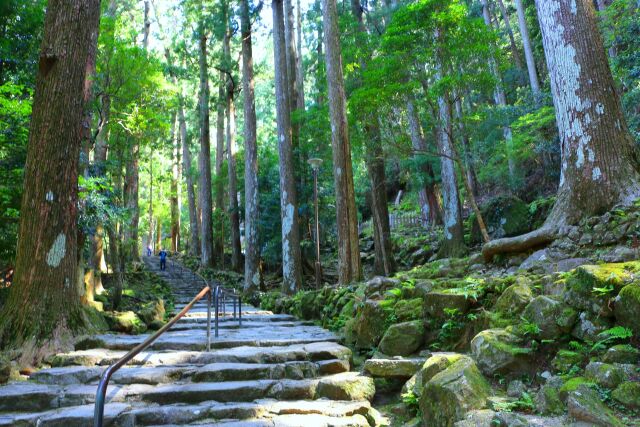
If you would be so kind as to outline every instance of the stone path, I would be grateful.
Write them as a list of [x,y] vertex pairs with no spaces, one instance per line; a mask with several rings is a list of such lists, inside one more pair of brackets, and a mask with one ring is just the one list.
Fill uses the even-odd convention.
[[[206,352],[206,299],[200,302],[173,328],[113,376],[108,389],[105,410],[105,426],[165,426],[174,425],[319,427],[324,426],[375,426],[381,423],[380,415],[369,405],[374,393],[373,379],[351,371],[351,351],[338,343],[335,335],[308,322],[302,322],[289,315],[276,315],[243,304],[243,327],[231,317],[232,305],[227,306],[227,316],[221,319],[219,337],[213,338],[211,352]],[[96,388],[102,371],[149,335],[102,334],[78,341],[75,351],[54,356],[49,361],[53,367],[33,373],[28,381],[16,382],[0,387],[0,425],[41,426],[91,426]],[[167,271],[160,273],[156,259],[148,258],[144,262],[172,286],[178,312],[202,287],[202,283],[194,282],[177,273],[177,267],[170,262]]]

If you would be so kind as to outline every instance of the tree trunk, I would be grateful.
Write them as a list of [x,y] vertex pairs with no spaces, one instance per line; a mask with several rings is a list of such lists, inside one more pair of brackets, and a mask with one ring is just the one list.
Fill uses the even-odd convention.
[[300,0],[297,0],[297,20],[296,18],[297,41],[296,45],[297,49],[296,61],[297,75],[296,84],[297,82],[297,109],[301,111],[305,111],[304,88],[304,73],[302,47],[302,28],[301,9]]
[[236,161],[237,150],[235,139],[236,128],[235,119],[234,86],[233,82],[229,79],[227,90],[227,143],[229,194],[229,213],[231,233],[231,241],[232,257],[231,262],[233,271],[240,272],[242,263],[242,256],[240,236],[240,221],[238,199]]
[[515,62],[516,67],[520,70],[524,67],[523,66],[517,46],[515,40],[509,17],[508,12],[502,0],[497,0],[505,25],[510,44],[510,47],[512,52],[512,56]]
[[244,293],[253,293],[259,291],[261,282],[260,267],[260,249],[258,235],[259,206],[257,148],[256,118],[254,84],[254,78],[252,48],[252,34],[249,7],[249,0],[242,0],[241,5],[242,59],[243,88],[244,100],[244,136],[245,158],[245,250]]
[[[438,253],[440,258],[459,257],[467,251],[464,242],[461,206],[454,160],[455,156],[452,137],[453,133],[451,107],[450,101],[446,95],[438,96],[439,121],[438,150],[440,155],[441,167],[442,192],[444,208],[444,239]],[[438,70],[437,80],[440,80],[442,71]]]
[[361,279],[362,273],[358,241],[358,223],[354,190],[350,143],[349,138],[343,75],[341,49],[338,30],[338,18],[336,0],[323,0],[323,12],[324,40],[326,51],[326,61],[330,119],[332,131],[332,146],[335,190],[336,194],[336,207],[338,242],[338,275],[340,284],[347,284]]
[[531,41],[526,21],[525,12],[523,4],[523,0],[515,0],[515,2],[518,18],[519,27],[523,44],[529,79],[531,89],[535,97],[540,94],[540,87],[535,65],[535,61],[531,44]]
[[618,204],[625,205],[631,204],[640,194],[640,181],[638,153],[626,123],[609,66],[602,39],[598,30],[594,8],[591,2],[564,0],[540,0],[536,4],[550,79],[561,145],[561,176],[556,202],[542,228],[526,235],[492,241],[483,248],[484,257],[489,260],[497,253],[519,251],[540,243],[549,241],[556,237],[560,227],[576,224],[580,219],[605,212]]
[[226,76],[224,72],[220,72],[220,81],[218,91],[216,134],[216,149],[215,172],[215,198],[214,239],[214,251],[215,255],[218,259],[217,264],[221,269],[224,265],[224,242],[223,238],[224,216],[224,182],[222,175],[224,161],[225,123],[225,87]]
[[82,137],[82,121],[87,91],[86,83],[91,51],[97,37],[100,9],[99,0],[52,0],[48,3],[38,68],[27,152],[18,244],[14,279],[0,322],[0,341],[3,348],[23,346],[25,342],[51,341],[54,346],[59,346],[59,336],[85,327],[77,284],[78,250],[77,242],[78,162]]
[[200,154],[199,158],[200,168],[199,190],[201,211],[201,266],[205,268],[213,268],[213,248],[212,215],[211,178],[210,145],[209,100],[209,89],[207,65],[207,37],[204,28],[204,22],[201,21],[199,25],[200,34],[199,49],[200,90],[199,101],[200,129]]
[[462,144],[463,154],[462,160],[464,165],[465,177],[470,191],[474,198],[478,196],[478,185],[477,178],[473,161],[471,154],[471,150],[469,138],[464,125],[464,117],[462,103],[460,96],[457,96],[455,102],[455,113],[458,130]]
[[174,112],[172,116],[171,134],[171,138],[173,146],[172,163],[172,177],[170,187],[170,204],[171,226],[171,252],[175,253],[179,252],[180,240],[180,218],[179,195],[179,183],[180,177],[179,171],[180,157],[181,135],[179,129],[176,129],[176,120],[177,116]]
[[300,246],[297,204],[293,154],[291,135],[290,102],[288,95],[288,83],[284,23],[283,0],[272,0],[274,31],[274,52],[277,122],[279,157],[281,203],[282,238],[283,291],[287,293],[294,293],[301,288],[302,282],[301,253]]
[[144,50],[148,50],[149,39],[150,31],[150,26],[151,24],[149,19],[150,9],[150,4],[149,0],[144,0],[144,21],[143,26],[144,24],[143,31],[143,46]]
[[[430,164],[423,162],[420,168],[423,176],[424,184],[420,184],[419,195],[422,222],[425,227],[442,224],[442,211],[436,189],[434,172]],[[426,153],[428,149],[419,117],[412,99],[407,99],[407,109],[412,147],[416,156]]]
[[193,178],[191,167],[191,157],[190,146],[187,134],[186,122],[184,114],[183,100],[181,96],[178,114],[179,126],[180,136],[181,134],[183,170],[186,182],[190,225],[190,234],[189,253],[192,255],[199,255],[200,249],[198,219]]
[[[325,101],[324,96],[324,92],[323,81],[325,81],[324,72],[323,61],[324,57],[323,48],[323,42],[324,38],[323,33],[323,25],[317,24],[317,44],[316,49],[317,59],[317,63],[315,79],[316,89],[316,105],[321,106]],[[318,5],[320,2],[320,0],[316,0]]]

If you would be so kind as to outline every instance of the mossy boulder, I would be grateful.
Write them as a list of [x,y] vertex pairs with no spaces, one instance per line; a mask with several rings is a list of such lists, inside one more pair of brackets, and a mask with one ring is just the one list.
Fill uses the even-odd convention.
[[407,356],[418,350],[424,342],[425,330],[422,320],[415,320],[401,323],[390,326],[385,333],[380,343],[379,349],[385,354],[392,356]]
[[434,375],[430,380],[425,383],[419,402],[423,423],[431,427],[452,427],[456,421],[462,420],[467,412],[478,409],[484,409],[491,390],[489,385],[478,369],[473,359],[467,356],[461,356],[456,361],[440,372]]
[[577,421],[588,423],[592,425],[606,427],[620,427],[625,426],[602,401],[602,399],[596,391],[584,385],[580,385],[577,389],[569,393],[567,401],[568,415]]
[[545,339],[555,339],[563,334],[571,331],[578,316],[577,312],[557,299],[544,295],[535,298],[526,306],[523,313],[523,317],[528,321],[537,325],[540,330],[540,338]]
[[518,346],[518,337],[503,329],[489,329],[479,333],[471,340],[471,352],[480,370],[486,375],[491,376],[497,373],[507,373],[518,369],[526,364],[530,350]]
[[560,399],[564,402],[567,400],[569,394],[577,389],[582,386],[592,387],[596,385],[594,381],[583,377],[573,377],[564,382],[558,390]]
[[579,314],[577,322],[571,332],[571,335],[576,338],[583,341],[596,341],[601,337],[597,336],[602,332],[614,326],[613,319],[599,316],[589,311],[584,311]]
[[455,288],[429,292],[425,297],[424,304],[424,309],[430,316],[441,319],[447,317],[446,309],[452,310],[456,310],[460,313],[465,313],[469,308],[471,304],[471,300],[458,289]]
[[319,319],[321,316],[321,311],[324,305],[325,304],[319,304],[318,301],[321,297],[320,291],[309,291],[307,292],[303,292],[300,297],[300,301],[297,308],[300,316],[301,317],[306,320]]
[[565,406],[562,401],[560,396],[559,389],[562,385],[562,381],[560,377],[551,377],[545,384],[541,386],[534,399],[536,408],[538,412],[544,415],[559,415],[565,413]]
[[629,262],[627,263],[613,263],[594,265],[583,265],[577,268],[567,280],[567,291],[564,295],[565,302],[584,311],[589,311],[596,315],[603,317],[613,317],[610,300],[616,296],[624,286],[634,279],[636,271],[640,270],[640,262]]
[[559,372],[566,372],[570,371],[573,366],[579,365],[583,362],[584,356],[578,352],[562,349],[561,348],[551,362],[552,366]]
[[419,370],[407,381],[403,387],[402,392],[405,393],[412,392],[415,396],[420,397],[422,393],[425,384],[437,374],[443,371],[460,359],[467,356],[458,353],[448,352],[436,352],[431,355],[423,364]]
[[138,312],[138,316],[142,319],[147,326],[162,324],[166,313],[163,299],[157,299],[157,300],[146,305],[143,309]]
[[399,321],[404,321],[418,320],[424,318],[424,313],[423,300],[420,298],[414,298],[410,299],[399,300],[394,307],[394,311]]
[[[493,198],[486,202],[481,207],[481,212],[489,235],[493,238],[499,238],[519,235],[530,231],[529,209],[527,204],[517,197],[509,195],[502,195]],[[471,225],[471,237],[473,242],[480,242],[482,237],[474,214],[470,216]]]
[[500,296],[495,303],[494,310],[501,313],[511,316],[515,315],[519,315],[526,306],[533,298],[533,294],[530,285],[524,280],[519,280],[518,282],[508,287]]
[[599,362],[590,362],[585,369],[585,376],[593,380],[598,384],[606,388],[613,389],[623,382],[627,377],[625,370],[623,366]]
[[377,346],[383,336],[384,330],[382,326],[385,322],[386,318],[386,313],[378,301],[367,300],[357,308],[355,317],[352,326],[352,330],[354,343],[357,348],[371,348]]
[[365,283],[365,296],[374,298],[383,296],[386,291],[392,288],[400,286],[400,280],[393,278],[386,277],[382,276],[377,276]]
[[353,401],[372,400],[375,393],[375,386],[373,378],[362,375],[356,372],[344,372],[346,373],[337,374],[321,378],[317,386],[316,395],[317,398],[326,398],[332,400],[340,400]]
[[637,364],[640,359],[640,350],[628,344],[620,344],[612,347],[607,350],[603,357],[603,361],[607,363],[614,363]]
[[128,311],[126,312],[109,312],[105,313],[105,318],[110,330],[130,334],[137,334],[144,333],[147,329],[146,324],[132,311]]
[[616,321],[620,325],[628,327],[633,331],[635,336],[640,336],[640,285],[636,284],[629,284],[622,289],[615,300],[615,310],[614,310]]
[[612,393],[613,399],[630,409],[639,410],[640,408],[640,382],[624,382],[617,387]]

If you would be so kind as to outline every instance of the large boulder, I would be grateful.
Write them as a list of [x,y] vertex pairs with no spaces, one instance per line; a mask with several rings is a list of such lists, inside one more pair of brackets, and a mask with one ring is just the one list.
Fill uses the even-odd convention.
[[517,280],[517,282],[506,289],[500,296],[495,303],[494,310],[507,315],[519,315],[527,304],[533,299],[533,294],[529,283],[524,280]]
[[622,427],[624,425],[602,401],[602,399],[596,391],[584,385],[582,385],[568,395],[567,404],[569,415],[577,421],[588,423],[592,425],[606,427]]
[[424,342],[425,329],[422,320],[415,320],[401,323],[390,326],[385,333],[380,343],[379,348],[383,353],[392,356],[407,356],[418,350]]
[[640,322],[638,321],[640,318],[640,285],[634,283],[626,286],[619,293],[615,300],[615,308],[614,313],[618,324],[628,327],[633,331],[636,336],[640,335]]
[[456,421],[463,420],[468,411],[484,408],[490,393],[490,386],[480,372],[473,360],[467,356],[461,356],[458,360],[428,380],[424,386],[419,402],[424,425],[432,427],[453,427]]
[[557,299],[544,295],[534,298],[524,309],[523,316],[526,320],[537,325],[540,330],[540,337],[543,339],[555,339],[563,334],[571,331],[577,319],[577,312]]
[[144,333],[147,329],[146,324],[132,311],[125,312],[105,312],[105,318],[110,330],[130,334],[137,334]]
[[424,359],[407,358],[394,358],[392,359],[369,359],[365,361],[364,368],[364,372],[372,377],[387,378],[409,378],[416,374],[421,368],[424,362]]
[[510,333],[503,329],[489,329],[479,333],[471,340],[471,352],[479,368],[485,375],[492,376],[497,373],[506,373],[525,365],[530,350],[518,346],[518,337]]
[[422,298],[413,298],[411,299],[403,299],[398,301],[394,307],[395,314],[400,321],[405,321],[418,320],[424,318],[423,302]]
[[362,305],[358,307],[352,327],[354,341],[357,348],[371,348],[377,346],[383,336],[384,330],[382,327],[386,319],[386,315],[382,306],[376,301],[367,300]]
[[607,363],[613,363],[636,364],[640,361],[640,350],[628,344],[620,344],[609,348],[603,357],[603,361]]
[[457,289],[445,289],[447,290],[433,291],[430,292],[425,296],[424,305],[425,310],[431,317],[442,318],[448,317],[445,309],[456,310],[460,313],[465,313],[469,308],[471,304],[471,300]]
[[631,409],[636,410],[640,409],[640,382],[624,382],[617,387],[612,393],[612,398],[626,407]]
[[137,314],[144,322],[147,326],[152,328],[163,324],[166,311],[163,300],[159,298],[154,302],[148,304]]
[[403,385],[402,394],[411,392],[417,397],[421,396],[425,384],[437,374],[443,371],[463,357],[468,357],[458,353],[448,352],[436,352],[431,355],[422,365],[420,369]]
[[622,383],[627,377],[624,367],[618,364],[611,364],[599,362],[590,362],[585,369],[585,377],[592,379],[598,384],[606,388],[613,389]]
[[368,297],[379,297],[383,296],[386,291],[392,288],[400,286],[400,280],[393,278],[386,277],[382,276],[377,276],[365,283],[365,295]]
[[316,397],[321,398],[326,398],[332,400],[361,401],[364,400],[372,400],[375,393],[375,386],[373,378],[362,375],[356,372],[346,372],[321,378],[316,389]]
[[640,263],[635,262],[617,263],[593,265],[583,265],[577,268],[567,280],[568,289],[564,296],[565,302],[583,311],[588,311],[600,317],[613,317],[612,305],[609,301],[616,296],[624,286],[631,282],[635,277],[635,271],[640,268]]
[[[481,206],[481,212],[489,235],[493,238],[499,238],[519,235],[530,231],[529,209],[527,204],[517,197],[509,195],[503,195],[490,199]],[[480,230],[474,215],[472,215],[472,221],[471,237],[474,242],[481,242],[481,237]]]
[[560,397],[559,390],[563,383],[562,379],[556,375],[547,379],[546,383],[541,386],[534,400],[537,411],[544,415],[558,415],[564,413],[565,407]]

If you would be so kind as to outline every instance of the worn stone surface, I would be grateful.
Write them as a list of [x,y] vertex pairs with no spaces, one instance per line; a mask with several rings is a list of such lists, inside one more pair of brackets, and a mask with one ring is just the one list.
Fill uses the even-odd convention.
[[577,319],[577,312],[569,306],[564,304],[557,299],[542,295],[535,298],[526,306],[523,313],[523,317],[540,328],[540,337],[543,339],[555,339],[563,334],[571,331]]
[[394,358],[390,359],[370,359],[366,360],[363,368],[365,373],[373,377],[390,378],[410,378],[421,368],[425,361],[424,359],[416,358]]
[[614,415],[610,409],[605,406],[596,391],[583,385],[581,385],[575,390],[568,394],[567,405],[569,415],[578,421],[590,423],[597,426],[608,427],[622,427],[624,424]]
[[518,346],[519,338],[503,329],[489,329],[481,332],[474,337],[471,342],[471,348],[472,354],[480,370],[486,375],[491,376],[496,373],[504,373],[518,368],[525,363],[530,350]]
[[628,285],[623,288],[615,299],[615,307],[614,312],[617,323],[631,329],[636,336],[640,335],[640,323],[638,319],[640,319],[640,285],[634,283]]
[[382,338],[379,347],[382,352],[390,356],[407,356],[415,352],[421,347],[424,342],[425,330],[422,319],[395,324],[389,327]]
[[355,372],[354,371],[321,378],[318,383],[317,392],[317,397],[322,397],[334,400],[371,400],[375,393],[375,387],[373,379],[369,377],[361,375]]
[[441,291],[433,291],[428,293],[425,298],[425,311],[431,316],[438,318],[445,318],[446,314],[445,309],[455,309],[461,313],[465,313],[469,309],[471,302],[465,295],[454,290],[443,290]]
[[524,281],[521,281],[508,287],[500,296],[496,302],[494,308],[496,311],[510,315],[522,313],[521,312],[524,308],[534,297],[529,284]]

